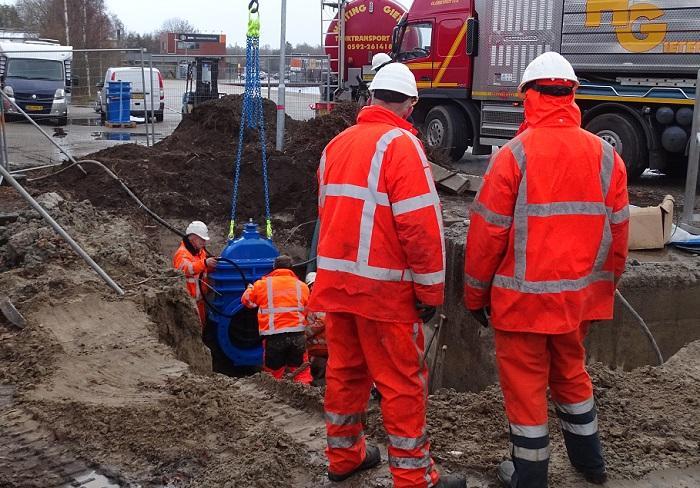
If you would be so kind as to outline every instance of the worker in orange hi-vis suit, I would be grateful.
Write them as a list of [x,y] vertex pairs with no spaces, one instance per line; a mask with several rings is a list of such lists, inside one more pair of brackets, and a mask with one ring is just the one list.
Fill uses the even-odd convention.
[[272,272],[248,287],[241,298],[242,304],[248,308],[258,308],[258,321],[259,333],[264,339],[264,370],[277,379],[282,379],[288,370],[295,382],[310,384],[312,379],[309,367],[305,336],[306,320],[306,309],[309,297],[308,285],[298,279],[292,269],[292,259],[286,255],[280,255],[275,259]]
[[210,239],[207,226],[202,221],[192,221],[187,228],[185,234],[179,247],[173,257],[173,267],[183,272],[186,278],[186,286],[189,294],[195,299],[199,318],[203,329],[206,322],[206,317],[205,302],[202,296],[198,280],[201,274],[204,280],[206,277],[206,271],[214,269],[217,262],[215,257],[207,257],[207,253],[205,248],[206,242]]
[[425,153],[413,127],[406,120],[417,100],[416,78],[404,64],[391,63],[381,68],[369,86],[373,101],[359,112],[356,124],[335,137],[325,148],[318,171],[320,228],[318,241],[317,272],[309,307],[312,312],[326,312],[326,339],[328,350],[325,403],[329,466],[328,478],[339,482],[362,470],[376,466],[380,461],[378,447],[366,444],[361,419],[366,409],[373,381],[382,396],[381,406],[384,425],[388,435],[389,464],[396,488],[421,487],[461,488],[465,486],[464,478],[439,475],[430,454],[430,444],[426,430],[427,375],[420,309],[428,316],[443,302],[445,262],[441,207]]
[[522,132],[494,155],[480,191],[472,205],[465,260],[465,305],[483,325],[495,328],[496,357],[510,431],[512,461],[502,462],[497,475],[506,486],[525,488],[547,487],[549,449],[547,389],[551,392],[571,464],[591,483],[602,484],[608,479],[601,446],[591,380],[586,371],[583,340],[590,322],[612,318],[616,285],[626,266],[629,214],[625,164],[610,144],[580,128],[581,114],[573,98],[578,81],[571,65],[559,53],[548,52],[535,59],[525,71],[520,89],[524,94],[526,124]]

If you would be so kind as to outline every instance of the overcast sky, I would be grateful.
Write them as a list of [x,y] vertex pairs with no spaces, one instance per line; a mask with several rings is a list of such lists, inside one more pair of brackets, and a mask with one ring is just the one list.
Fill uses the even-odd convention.
[[[204,33],[227,34],[227,43],[245,45],[245,35],[247,28],[247,0],[105,0],[110,11],[118,16],[125,25],[127,30],[142,33],[151,32],[159,28],[164,20],[174,17],[180,17],[186,19]],[[321,19],[320,0],[287,0],[287,40],[293,44],[305,42],[314,45],[320,44],[321,36]],[[261,45],[269,44],[274,47],[279,46],[281,9],[281,0],[259,0],[261,17]],[[408,8],[414,0],[396,0],[401,4]],[[0,0],[0,4],[14,4],[14,0]]]

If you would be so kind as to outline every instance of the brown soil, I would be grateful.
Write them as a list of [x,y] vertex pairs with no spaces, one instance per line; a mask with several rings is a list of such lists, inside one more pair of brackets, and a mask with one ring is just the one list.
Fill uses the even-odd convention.
[[[69,462],[96,468],[100,473],[113,473],[121,486],[222,487],[240,486],[306,488],[326,485],[321,390],[276,382],[261,376],[237,380],[209,373],[209,354],[201,342],[196,315],[181,277],[170,270],[171,241],[165,247],[158,230],[144,225],[144,217],[126,209],[131,208],[102,175],[91,169],[88,177],[70,184],[78,173],[67,171],[60,176],[60,185],[48,179],[33,189],[62,187],[79,201],[65,201],[53,193],[38,198],[87,251],[128,291],[118,299],[34,212],[15,205],[20,214],[16,222],[0,227],[0,290],[11,298],[29,322],[23,331],[0,322],[0,446],[9,447],[10,456],[0,456],[0,487],[51,486],[58,478],[54,467]],[[629,372],[613,371],[597,363],[590,367],[596,389],[602,436],[612,478],[635,480],[654,470],[700,464],[700,434],[696,431],[700,392],[700,342],[691,343],[661,368],[646,367]],[[183,145],[217,145],[236,130],[234,109],[228,125],[212,115],[200,117],[210,128],[197,136],[210,139],[187,138],[195,129],[177,129],[176,137],[148,150],[137,146],[121,146],[105,152],[103,159],[132,185],[154,209],[181,223],[195,215],[220,219],[229,197],[212,191],[230,173],[232,157],[229,142],[204,155]],[[507,425],[498,388],[494,385],[477,394],[442,390],[430,397],[428,418],[434,456],[444,471],[467,472],[471,486],[496,486],[493,469],[508,453]],[[294,213],[287,226],[298,225],[315,204],[313,175],[323,143],[314,140],[314,133],[339,131],[354,120],[351,106],[306,124],[284,155],[272,155],[290,164],[286,178],[274,185],[279,215]],[[552,414],[551,485],[569,488],[581,485],[582,479],[571,470]],[[381,467],[343,485],[349,488],[392,486],[385,461]],[[370,402],[366,431],[371,441],[379,443],[386,455],[379,403]],[[16,386],[14,405],[5,404],[2,385]],[[260,180],[246,176],[246,187]],[[226,153],[228,164],[217,158]],[[128,161],[133,153],[139,161]]]
[[[240,124],[242,96],[228,96],[201,105],[188,117],[184,119],[171,135],[151,148],[131,144],[119,145],[83,157],[101,161],[127,183],[146,205],[165,218],[198,218],[208,222],[226,217],[230,212],[234,168]],[[316,211],[316,171],[323,147],[331,138],[354,123],[357,111],[356,105],[341,105],[329,115],[304,122],[287,119],[287,137],[284,154],[274,151],[275,119],[275,104],[266,100],[265,107],[271,213],[291,214],[294,222],[286,227],[313,219]],[[97,207],[119,211],[137,208],[122,189],[99,168],[86,165],[87,177],[73,167],[55,177],[29,184],[36,190],[66,192],[77,200],[87,199]],[[262,155],[257,133],[247,128],[243,151],[237,215],[237,221],[242,222],[252,218],[260,222],[264,214]]]

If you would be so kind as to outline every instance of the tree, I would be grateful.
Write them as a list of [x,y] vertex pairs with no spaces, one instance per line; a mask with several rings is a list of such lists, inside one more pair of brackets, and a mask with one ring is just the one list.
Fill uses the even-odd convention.
[[178,17],[174,17],[164,21],[161,27],[160,32],[187,33],[198,33],[199,31],[196,27],[186,20]]
[[24,24],[20,18],[17,9],[14,5],[0,5],[0,28],[7,29],[22,29],[24,26]]

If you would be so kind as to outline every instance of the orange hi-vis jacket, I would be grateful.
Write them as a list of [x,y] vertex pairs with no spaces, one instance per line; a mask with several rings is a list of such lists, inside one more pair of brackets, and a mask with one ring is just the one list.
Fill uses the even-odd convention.
[[182,242],[173,257],[173,267],[178,270],[183,271],[186,277],[187,288],[190,295],[198,301],[202,299],[200,289],[198,285],[197,279],[199,275],[207,270],[206,261],[207,256],[205,250],[201,249],[197,254],[193,254],[187,247],[184,242]]
[[300,332],[305,331],[306,322],[305,311],[309,298],[309,289],[307,285],[298,279],[294,272],[288,269],[276,269],[256,282],[245,291],[241,299],[242,304],[248,308],[258,308],[258,322],[260,335],[269,335],[292,332]]
[[438,305],[443,302],[444,292],[445,258],[441,207],[428,162],[421,143],[415,136],[415,130],[409,123],[383,107],[369,106],[361,109],[356,124],[335,137],[324,150],[318,171],[320,232],[318,241],[317,274],[309,309],[316,311],[353,313],[370,319],[392,322],[415,322],[418,318],[415,306],[416,300],[429,305]]
[[470,311],[491,305],[493,327],[503,331],[559,334],[574,331],[585,320],[612,319],[615,283],[624,271],[627,254],[629,214],[625,164],[611,145],[596,136],[580,128],[581,114],[572,96],[556,97],[529,90],[525,101],[526,129],[494,155],[485,176],[483,185],[472,206],[465,258],[465,305]]

